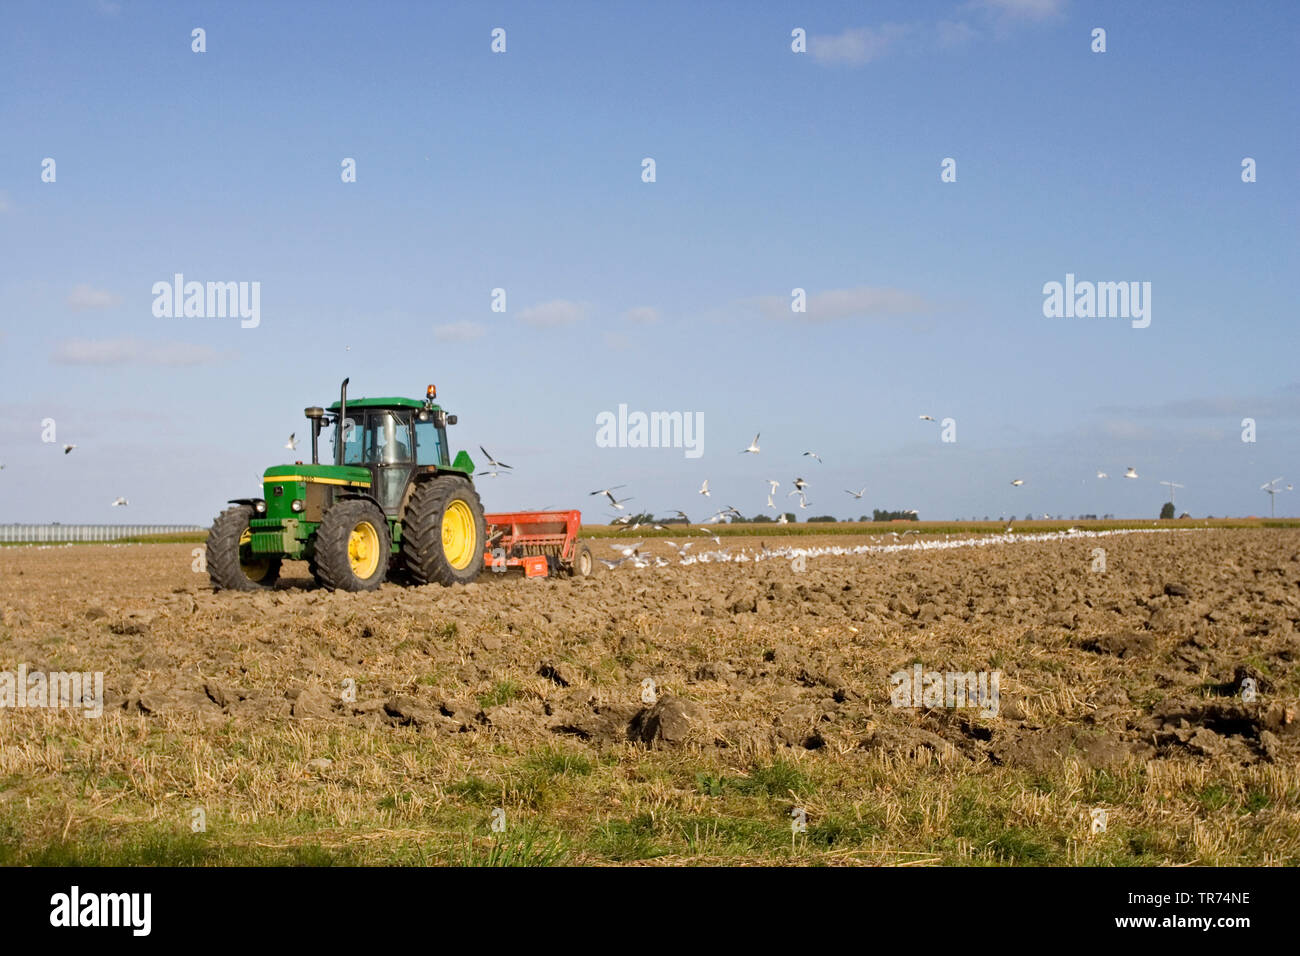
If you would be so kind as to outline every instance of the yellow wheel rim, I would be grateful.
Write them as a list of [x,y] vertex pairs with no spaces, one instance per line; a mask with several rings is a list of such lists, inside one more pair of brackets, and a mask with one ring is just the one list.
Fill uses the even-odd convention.
[[358,579],[367,580],[375,574],[380,560],[380,538],[376,529],[369,521],[363,521],[356,525],[348,537],[348,554],[351,570]]
[[249,554],[248,547],[251,543],[252,533],[250,529],[245,529],[241,535],[239,542],[240,568],[244,575],[252,582],[259,583],[267,577],[270,569],[270,560],[264,557],[259,559],[246,558],[245,555]]
[[445,558],[452,567],[458,570],[466,568],[472,561],[477,545],[473,513],[465,501],[457,499],[448,504],[442,519],[442,540]]

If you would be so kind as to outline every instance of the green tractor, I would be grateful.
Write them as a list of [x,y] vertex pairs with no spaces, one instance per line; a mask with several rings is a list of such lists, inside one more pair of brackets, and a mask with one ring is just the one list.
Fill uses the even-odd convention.
[[[458,420],[435,404],[436,389],[430,384],[424,400],[393,397],[347,401],[347,379],[343,380],[338,403],[304,410],[311,425],[311,464],[277,465],[264,471],[263,498],[237,499],[215,519],[208,541],[206,561],[212,583],[218,589],[249,591],[274,587],[284,560],[307,560],[317,583],[330,590],[361,591],[376,589],[391,573],[417,584],[439,583],[445,586],[473,581],[483,568],[485,528],[483,508],[472,481],[474,465],[466,451],[449,458],[446,428]],[[325,428],[332,429],[334,464],[319,463],[319,437]]]

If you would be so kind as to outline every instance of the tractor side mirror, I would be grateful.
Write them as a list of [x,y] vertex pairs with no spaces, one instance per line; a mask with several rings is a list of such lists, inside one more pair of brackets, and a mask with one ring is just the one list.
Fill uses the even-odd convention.
[[452,425],[456,425],[458,421],[457,415],[453,414],[447,416],[446,420],[447,424]]

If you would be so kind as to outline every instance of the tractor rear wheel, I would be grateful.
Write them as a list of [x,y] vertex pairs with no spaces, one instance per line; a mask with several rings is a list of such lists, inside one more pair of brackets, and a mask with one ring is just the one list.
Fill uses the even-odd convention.
[[354,592],[377,589],[386,577],[391,549],[391,539],[387,521],[381,510],[371,502],[359,499],[345,499],[334,504],[325,514],[316,534],[314,561],[316,575],[321,585],[328,589]]
[[256,556],[252,554],[250,523],[254,509],[248,505],[239,505],[225,510],[215,519],[206,544],[206,564],[211,582],[216,589],[252,591],[273,587],[280,573],[281,558],[264,555]]
[[472,484],[463,477],[449,475],[437,477],[416,487],[408,504],[402,528],[402,553],[407,571],[416,584],[438,583],[447,586],[475,581],[482,569],[484,558],[485,524],[481,502]]
[[571,577],[588,577],[592,575],[595,567],[595,561],[588,546],[581,543],[575,542],[575,554],[570,570]]

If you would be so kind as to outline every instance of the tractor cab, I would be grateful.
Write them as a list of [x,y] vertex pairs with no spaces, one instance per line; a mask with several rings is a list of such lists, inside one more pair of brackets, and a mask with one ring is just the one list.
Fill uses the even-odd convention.
[[450,466],[447,445],[445,412],[435,406],[428,407],[414,400],[399,398],[359,399],[348,404],[345,414],[340,403],[333,404],[332,452],[336,464],[364,467],[371,473],[373,493],[386,514],[397,515],[410,480],[418,469],[432,471]]

